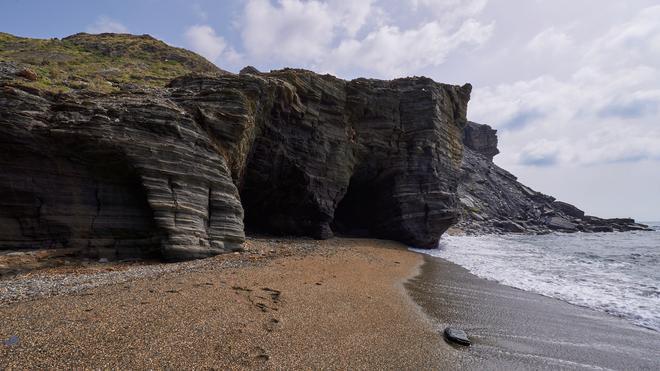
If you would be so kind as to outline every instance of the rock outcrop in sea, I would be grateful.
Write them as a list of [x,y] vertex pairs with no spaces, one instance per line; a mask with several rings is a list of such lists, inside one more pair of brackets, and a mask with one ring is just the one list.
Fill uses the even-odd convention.
[[[462,155],[462,138],[471,86],[442,85],[422,76],[389,81],[362,79],[348,81],[303,70],[286,69],[263,74],[249,67],[237,75],[222,71],[185,74],[160,87],[140,85],[133,81],[109,80],[111,92],[71,88],[54,92],[20,76],[30,65],[4,61],[0,81],[0,249],[41,248],[79,248],[85,255],[116,258],[153,255],[172,260],[196,258],[239,249],[247,229],[270,233],[328,238],[337,233],[358,234],[397,240],[416,247],[435,247],[441,234],[459,219],[456,196]],[[88,34],[53,42],[59,48],[76,48],[82,52],[123,57],[122,48],[104,48]],[[153,38],[120,36],[136,43],[152,43]],[[113,38],[102,34],[102,41]]]
[[587,215],[575,206],[533,190],[517,181],[515,176],[493,163],[493,157],[498,154],[496,130],[487,125],[470,122],[465,126],[463,160],[461,168],[461,177],[458,188],[461,210],[461,219],[455,227],[468,234],[505,233],[548,233],[552,231],[569,232],[603,232],[641,230],[648,230],[648,226],[636,223],[633,219],[625,218],[605,219]]

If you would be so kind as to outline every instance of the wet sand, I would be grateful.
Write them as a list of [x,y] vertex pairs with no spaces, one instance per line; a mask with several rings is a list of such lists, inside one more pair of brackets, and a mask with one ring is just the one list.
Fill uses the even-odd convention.
[[523,291],[478,278],[459,266],[441,259],[426,256],[421,274],[404,285],[412,296],[433,319],[438,329],[450,325],[466,330],[474,344],[468,348],[455,347],[460,354],[459,368],[476,370],[491,369],[507,370],[518,369],[605,369],[628,370],[660,370],[660,333],[635,326],[624,320],[585,308],[574,306],[558,300]]
[[309,242],[318,246],[301,256],[300,248],[287,257],[272,251],[286,251],[285,245],[289,247],[308,243],[304,241],[251,241],[250,256],[274,256],[237,267],[226,263],[227,257],[218,257],[183,269],[84,290],[10,303],[0,306],[0,368],[51,368],[188,369],[192,368],[271,369],[441,369],[457,362],[456,355],[460,355],[437,334],[432,324],[405,292],[403,281],[417,274],[423,260],[422,256],[408,251],[401,245],[388,241],[337,239],[321,243]]

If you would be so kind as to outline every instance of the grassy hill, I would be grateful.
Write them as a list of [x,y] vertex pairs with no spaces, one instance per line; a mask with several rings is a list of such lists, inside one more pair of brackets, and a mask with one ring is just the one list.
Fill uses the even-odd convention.
[[62,39],[37,39],[18,37],[5,33],[0,33],[0,65],[10,65],[19,69],[22,73],[10,75],[9,79],[13,83],[56,92],[68,92],[74,90],[83,90],[107,93],[119,90],[121,86],[134,85],[146,87],[162,87],[173,78],[190,73],[226,73],[199,55],[187,50],[170,46],[148,35],[113,34],[109,33],[95,35],[83,33],[76,34]]

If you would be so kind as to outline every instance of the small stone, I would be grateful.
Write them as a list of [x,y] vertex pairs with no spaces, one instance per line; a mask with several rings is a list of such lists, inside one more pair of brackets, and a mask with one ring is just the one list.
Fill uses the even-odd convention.
[[11,337],[3,342],[4,345],[7,346],[12,346],[17,345],[19,341],[19,337],[17,336],[11,336]]
[[465,331],[458,329],[447,327],[444,331],[445,338],[450,342],[456,343],[461,345],[468,346],[472,344],[468,337]]
[[110,261],[106,258],[101,258],[97,261],[100,263],[107,263]]

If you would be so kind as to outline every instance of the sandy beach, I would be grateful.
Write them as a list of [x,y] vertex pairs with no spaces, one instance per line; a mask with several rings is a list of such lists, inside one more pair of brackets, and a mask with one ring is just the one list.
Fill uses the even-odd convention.
[[[643,369],[660,369],[660,335],[613,317],[477,278],[455,264],[408,251],[403,245],[389,241],[361,239],[335,239],[327,241],[252,238],[246,245],[246,252],[184,263],[164,264],[104,264],[81,268],[69,267],[39,271],[0,281],[0,315],[4,320],[0,332],[0,369],[25,368],[59,368],[183,369],[200,368],[249,369]],[[469,348],[448,344],[440,335],[447,324],[466,330],[474,343]]]
[[[454,361],[452,348],[438,336],[433,325],[405,293],[401,282],[416,275],[423,261],[423,256],[407,251],[402,245],[388,241],[337,239],[321,243],[305,240],[281,241],[249,240],[247,253],[206,259],[200,262],[181,263],[187,268],[176,271],[171,264],[167,271],[145,277],[118,283],[67,293],[6,304],[0,308],[3,324],[0,330],[0,340],[16,339],[16,344],[0,346],[0,368],[175,368],[228,368],[437,369]],[[121,275],[141,268],[129,267]]]

